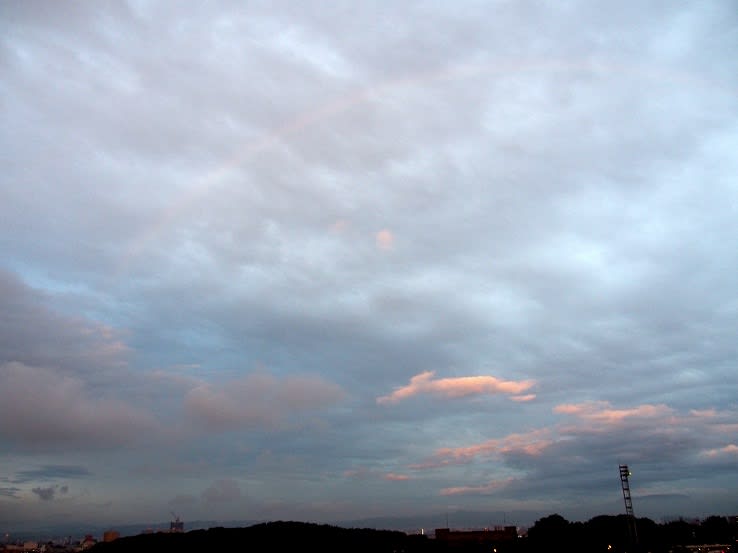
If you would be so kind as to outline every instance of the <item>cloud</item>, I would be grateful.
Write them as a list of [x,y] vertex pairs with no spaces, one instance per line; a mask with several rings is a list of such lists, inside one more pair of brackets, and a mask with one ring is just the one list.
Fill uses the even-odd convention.
[[700,455],[707,458],[731,458],[738,459],[738,445],[733,444],[729,444],[722,447],[709,449],[701,452]]
[[202,492],[202,498],[208,503],[216,503],[233,502],[241,499],[244,497],[238,482],[232,479],[220,479],[212,484],[212,485]]
[[42,501],[51,501],[55,499],[57,492],[63,495],[68,493],[69,489],[68,485],[59,486],[61,485],[54,485],[47,487],[38,487],[32,488],[32,492],[38,496]]
[[683,412],[662,404],[646,404],[620,409],[605,401],[591,401],[573,404],[561,404],[552,408],[555,415],[575,418],[573,422],[566,420],[523,433],[515,433],[465,446],[439,448],[429,460],[410,466],[415,470],[437,469],[462,464],[494,470],[514,470],[520,474],[514,478],[498,479],[487,485],[459,485],[442,488],[440,493],[452,495],[474,495],[503,490],[518,497],[537,497],[536,487],[565,478],[572,494],[590,487],[601,478],[600,472],[614,460],[638,466],[640,477],[661,482],[657,490],[669,489],[669,482],[682,480],[706,471],[719,474],[729,471],[738,453],[738,445],[724,442],[726,437],[722,430],[722,421],[731,419],[735,415],[731,411],[713,410],[707,417],[704,411],[687,410]]
[[344,219],[336,219],[330,226],[330,231],[337,233],[344,233],[350,227],[350,223]]
[[509,479],[493,481],[481,486],[451,487],[441,489],[440,495],[444,496],[463,495],[489,495],[502,489],[509,486],[516,479],[510,478]]
[[32,492],[38,496],[41,500],[45,501],[49,501],[53,500],[56,492],[57,488],[56,486],[52,486],[45,488],[38,487],[32,489]]
[[357,469],[351,469],[343,471],[342,475],[346,478],[366,479],[373,476],[373,472],[366,468],[362,467]]
[[738,423],[728,422],[723,422],[715,424],[715,430],[720,433],[727,434],[735,435],[738,431]]
[[183,506],[187,506],[189,507],[195,505],[198,501],[198,497],[194,495],[188,494],[179,494],[174,497],[168,502],[170,505]]
[[673,409],[663,404],[657,405],[651,405],[647,404],[627,409],[612,409],[608,402],[588,402],[579,404],[565,404],[559,405],[554,408],[555,413],[571,415],[587,421],[608,425],[623,423],[628,419],[646,420],[651,419],[663,419],[669,417],[674,413]]
[[18,498],[18,492],[22,491],[21,488],[13,487],[0,487],[0,496],[8,497],[13,498]]
[[536,383],[532,380],[518,381],[502,380],[492,376],[475,376],[434,379],[434,372],[426,371],[412,377],[409,385],[397,389],[389,395],[379,397],[376,401],[380,404],[395,403],[420,394],[430,394],[446,398],[458,398],[479,395],[505,394],[510,395],[518,401],[529,401],[536,396],[520,396],[521,392],[528,390]]
[[377,248],[381,250],[389,250],[393,248],[394,242],[394,234],[389,229],[384,229],[377,232],[375,238]]
[[392,473],[388,473],[383,476],[384,481],[385,480],[392,481],[406,481],[411,479],[411,476],[402,474]]
[[[159,434],[160,429],[154,417],[141,408],[117,399],[106,397],[95,397],[91,389],[81,379],[61,374],[57,370],[12,362],[0,364],[0,437],[25,448],[40,449],[57,448],[94,449],[119,446],[139,442],[148,437]],[[59,470],[60,465],[49,465],[49,474]]]
[[[601,4],[578,0],[530,7],[529,2],[397,3],[388,11],[373,3],[249,3],[248,10],[214,10],[203,2],[119,3],[110,12],[90,3],[31,5],[13,2],[0,17],[3,174],[0,185],[0,445],[8,476],[25,469],[81,464],[92,473],[84,482],[97,505],[115,496],[114,506],[93,516],[138,519],[140,505],[116,512],[135,497],[151,505],[177,495],[198,497],[217,479],[249,474],[249,491],[284,507],[310,495],[344,516],[351,497],[362,497],[352,511],[437,509],[438,489],[468,491],[468,505],[489,505],[484,488],[513,474],[522,478],[496,491],[501,502],[540,501],[537,505],[583,504],[611,494],[612,465],[621,459],[654,488],[736,489],[735,461],[736,317],[737,155],[734,1]],[[355,479],[322,480],[356,466],[376,485]],[[426,471],[409,486],[381,480],[386,473],[415,476],[413,469]],[[31,501],[27,519],[38,519],[57,502]],[[23,490],[68,482],[48,472]],[[427,374],[427,367],[454,367],[456,379]],[[480,363],[506,370],[478,378]],[[60,517],[84,510],[81,496]],[[261,362],[272,374],[247,374]],[[133,494],[130,476],[143,485]]]
[[637,433],[642,439],[651,440],[654,444],[667,439],[671,446],[675,445],[690,449],[701,441],[724,441],[726,436],[730,437],[735,429],[735,423],[729,422],[734,420],[735,412],[727,409],[689,410],[683,412],[664,404],[643,404],[626,408],[614,408],[608,401],[589,401],[576,404],[561,404],[554,407],[552,412],[575,418],[574,424],[563,423],[558,427],[560,432],[573,435],[600,434],[616,431],[625,431]]
[[17,471],[14,476],[14,481],[19,483],[37,480],[66,479],[73,478],[82,478],[92,476],[92,474],[85,466],[77,465],[44,465],[35,469],[28,469]]
[[220,384],[202,383],[188,392],[185,397],[185,409],[194,419],[212,430],[226,430],[240,428],[264,427],[273,429],[298,417],[302,417],[312,412],[317,413],[338,404],[346,395],[340,387],[318,376],[290,376],[279,378],[267,373],[260,372]]
[[4,313],[0,321],[0,362],[19,362],[29,365],[59,368],[71,373],[85,373],[89,376],[126,366],[130,350],[123,340],[124,334],[108,325],[84,318],[67,316],[47,307],[52,298],[28,286],[8,271],[0,269],[0,312]]
[[527,402],[532,401],[536,398],[536,394],[527,394],[523,395],[516,395],[510,396],[511,401],[522,402]]
[[421,469],[433,468],[439,466],[467,463],[480,456],[522,455],[532,457],[540,457],[557,439],[556,434],[550,429],[544,428],[522,433],[511,434],[499,439],[492,439],[475,445],[450,448],[441,448],[436,451],[433,459],[413,466],[414,468]]

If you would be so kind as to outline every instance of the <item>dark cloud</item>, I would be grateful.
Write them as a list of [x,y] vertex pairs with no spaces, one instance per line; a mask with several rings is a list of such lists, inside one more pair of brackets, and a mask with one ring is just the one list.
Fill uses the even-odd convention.
[[19,498],[18,494],[21,490],[21,488],[13,487],[0,487],[0,495],[7,497],[14,498]]
[[14,474],[13,481],[19,483],[40,480],[66,479],[75,478],[85,478],[93,475],[87,467],[78,465],[45,465],[34,469],[19,470]]
[[37,487],[30,490],[35,494],[43,501],[50,501],[54,499],[56,492],[58,488],[55,486],[51,486],[46,488]]

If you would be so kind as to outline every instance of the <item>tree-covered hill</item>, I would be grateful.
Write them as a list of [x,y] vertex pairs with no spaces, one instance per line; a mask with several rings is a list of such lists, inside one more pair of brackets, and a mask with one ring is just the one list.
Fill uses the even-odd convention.
[[474,538],[467,540],[457,534],[455,540],[434,539],[424,535],[410,535],[399,531],[362,528],[346,528],[322,524],[283,521],[263,523],[241,528],[227,528],[219,527],[182,533],[157,533],[123,537],[107,543],[98,543],[90,549],[89,553],[160,553],[194,551],[200,553],[235,551],[244,552],[281,552],[310,551],[353,553],[467,553],[488,552],[493,549],[500,553],[542,553],[564,551],[572,553],[663,553],[687,551],[686,547],[701,544],[722,544],[721,550],[732,553],[737,553],[738,521],[733,517],[711,516],[701,522],[678,520],[658,524],[647,518],[636,519],[637,536],[635,540],[629,531],[628,520],[624,515],[595,517],[585,522],[571,522],[556,513],[540,519],[530,528],[526,537],[492,543]]
[[425,536],[407,534],[397,531],[366,529],[350,529],[311,523],[276,521],[243,528],[215,528],[178,533],[157,533],[123,537],[111,542],[96,544],[89,553],[159,553],[192,551],[196,552],[257,551],[300,551],[389,553],[400,552],[413,553],[430,550],[429,541]]

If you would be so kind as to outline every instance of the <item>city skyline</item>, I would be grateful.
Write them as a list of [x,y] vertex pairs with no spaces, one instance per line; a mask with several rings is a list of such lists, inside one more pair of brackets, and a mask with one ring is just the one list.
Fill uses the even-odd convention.
[[0,109],[3,116],[0,236],[0,524],[9,528],[45,523],[127,524],[181,514],[185,520],[294,520],[326,522],[478,511],[559,514],[571,520],[624,513],[617,465],[629,464],[635,516],[656,519],[738,513],[738,339],[738,179],[738,13],[730,0],[681,3],[531,2],[235,2],[137,2],[4,2],[0,8]]

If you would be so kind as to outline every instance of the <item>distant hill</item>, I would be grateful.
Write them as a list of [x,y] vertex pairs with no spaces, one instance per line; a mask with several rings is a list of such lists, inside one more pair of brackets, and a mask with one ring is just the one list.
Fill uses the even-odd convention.
[[190,551],[223,551],[248,550],[252,546],[258,546],[261,550],[284,551],[318,550],[324,552],[352,552],[391,553],[402,551],[409,553],[432,550],[434,542],[423,535],[411,535],[398,531],[361,528],[345,528],[321,524],[277,521],[258,524],[243,528],[225,528],[221,527],[178,533],[156,533],[122,537],[111,542],[97,544],[87,551],[91,553],[160,553]]
[[[541,515],[526,511],[474,511],[456,510],[448,513],[424,514],[403,517],[393,516],[366,518],[311,521],[346,528],[371,528],[383,530],[396,530],[411,534],[421,533],[432,534],[435,529],[448,526],[454,529],[475,529],[507,525],[515,525],[523,529],[529,527]],[[117,530],[121,536],[132,536],[148,532],[168,531],[171,520],[160,520],[131,523],[110,522],[105,524],[95,523],[76,522],[18,527],[8,527],[0,526],[0,535],[7,533],[15,540],[44,542],[50,540],[58,540],[70,537],[75,540],[89,534],[100,538],[106,530]],[[216,527],[243,528],[270,521],[265,519],[215,520],[185,519],[184,526],[186,531],[207,529]]]
[[457,510],[447,513],[441,513],[409,516],[405,517],[394,516],[341,520],[329,523],[344,527],[376,528],[380,529],[399,530],[409,533],[420,533],[421,529],[428,533],[432,533],[435,529],[449,527],[457,530],[491,528],[510,525],[525,529],[533,524],[540,514],[530,511],[480,511]]

